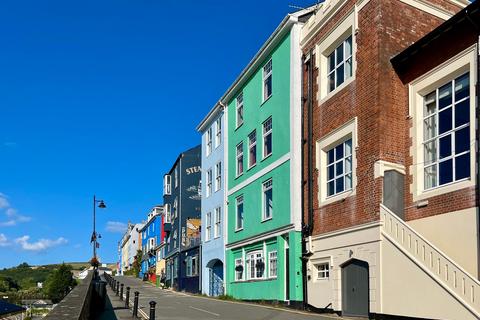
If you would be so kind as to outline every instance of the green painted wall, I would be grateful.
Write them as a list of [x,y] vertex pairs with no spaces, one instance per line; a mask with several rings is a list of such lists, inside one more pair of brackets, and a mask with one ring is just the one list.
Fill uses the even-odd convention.
[[[301,267],[301,233],[292,231],[288,235],[275,237],[265,240],[267,249],[264,253],[265,258],[265,279],[257,280],[235,281],[235,259],[242,258],[242,249],[245,250],[245,255],[252,251],[263,249],[263,241],[237,249],[231,250],[227,250],[226,257],[227,267],[226,277],[228,294],[238,299],[249,300],[274,300],[283,301],[286,295],[285,278],[285,265],[286,261],[285,254],[285,239],[288,238],[290,266],[290,288],[289,286],[290,301],[302,301],[303,287]],[[269,262],[268,259],[268,252],[277,251],[278,267],[278,273],[277,278],[268,279]],[[244,280],[246,275],[246,269],[244,272]]]

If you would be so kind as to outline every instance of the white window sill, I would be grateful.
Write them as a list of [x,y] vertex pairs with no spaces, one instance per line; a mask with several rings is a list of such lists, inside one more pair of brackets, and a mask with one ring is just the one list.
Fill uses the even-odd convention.
[[423,191],[419,194],[414,195],[413,200],[414,201],[424,200],[432,197],[452,192],[460,190],[466,188],[470,187],[475,186],[475,182],[470,178],[466,178],[468,179],[464,179],[446,184],[429,189]]
[[270,94],[271,95],[264,100],[262,102],[260,106],[261,107],[268,101],[270,100],[273,95],[273,94],[274,93]]
[[267,222],[273,219],[273,215],[272,217],[262,219],[261,223]]
[[273,153],[273,152],[263,157],[261,161],[263,161],[271,157]]
[[343,200],[356,194],[356,190],[355,189],[351,189],[332,196],[330,196],[320,201],[320,207],[339,201]]
[[235,232],[239,232],[243,230],[243,226],[242,228],[235,229]]
[[243,124],[243,122],[241,123],[237,125],[236,124],[235,131],[240,128]]
[[340,92],[352,82],[355,80],[355,75],[354,73],[351,77],[344,81],[341,85],[337,87],[332,91],[328,93],[320,99],[319,104],[320,105],[324,104],[326,102],[335,95]]

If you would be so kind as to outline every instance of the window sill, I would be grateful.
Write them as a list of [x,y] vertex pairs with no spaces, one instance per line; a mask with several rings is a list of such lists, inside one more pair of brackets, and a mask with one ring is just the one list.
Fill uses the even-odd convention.
[[263,157],[261,161],[262,161],[262,162],[266,160],[272,156],[273,152],[271,153],[270,154]]
[[248,167],[247,172],[256,167],[256,163],[254,164],[253,165]]
[[273,217],[268,217],[270,218],[262,219],[261,223],[264,223],[269,221],[273,219]]
[[318,104],[321,105],[323,104],[338,93],[342,91],[345,88],[352,82],[355,80],[355,74],[353,74],[350,78],[345,81],[339,86],[332,91],[328,93],[320,99],[320,100]]
[[240,123],[242,124],[236,125],[236,126],[234,130],[235,131],[239,129],[241,126],[242,128],[242,126],[244,122]]
[[356,190],[354,189],[350,189],[350,190],[331,196],[322,200],[321,200],[319,205],[320,207],[336,202],[345,200],[347,198],[352,196],[356,194]]
[[460,190],[466,188],[470,187],[475,186],[475,181],[472,177],[460,180],[439,186],[422,191],[418,194],[414,194],[413,201],[424,200],[436,196]]
[[272,281],[277,280],[276,276],[275,278],[261,278],[257,279],[241,280],[234,281],[231,283],[250,283],[257,282]]
[[260,105],[261,108],[265,103],[269,101],[273,95],[273,92],[271,95],[264,100],[262,102]]
[[237,179],[243,176],[243,171],[242,173],[236,176],[235,179]]

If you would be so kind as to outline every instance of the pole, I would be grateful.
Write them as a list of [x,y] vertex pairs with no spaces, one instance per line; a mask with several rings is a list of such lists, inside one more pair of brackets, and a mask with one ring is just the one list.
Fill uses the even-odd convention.
[[130,288],[131,287],[127,286],[126,291],[125,306],[127,308],[129,308],[129,302],[130,292]]
[[133,313],[133,317],[137,318],[138,316],[138,307],[139,293],[140,292],[136,291],[134,293],[134,300]]
[[124,284],[123,283],[119,286],[121,286],[120,291],[120,300],[123,300],[123,294],[124,288]]
[[150,311],[149,320],[155,320],[155,309],[156,303],[155,301],[151,301],[149,302],[150,306]]
[[96,261],[96,197],[94,194],[93,199],[93,256],[95,259]]

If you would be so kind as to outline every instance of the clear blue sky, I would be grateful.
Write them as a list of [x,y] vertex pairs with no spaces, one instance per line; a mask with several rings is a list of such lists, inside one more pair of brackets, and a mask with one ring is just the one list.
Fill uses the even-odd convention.
[[2,0],[0,7],[0,267],[9,267],[25,261],[31,264],[40,264],[67,261],[86,261],[91,257],[92,197],[94,193],[106,201],[107,209],[98,212],[97,226],[102,236],[99,254],[103,261],[116,261],[116,244],[120,237],[115,222],[141,221],[152,206],[162,202],[162,176],[182,150],[200,143],[200,137],[194,128],[224,92],[287,13],[293,10],[288,4],[304,6],[317,2],[302,0],[223,1],[124,0],[80,1],[50,0]]

